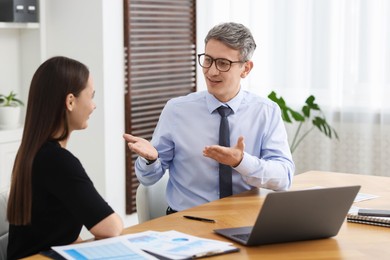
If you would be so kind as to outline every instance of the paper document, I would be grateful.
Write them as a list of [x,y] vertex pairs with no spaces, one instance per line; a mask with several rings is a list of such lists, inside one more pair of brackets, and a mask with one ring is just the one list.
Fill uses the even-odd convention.
[[99,259],[103,258],[108,259],[130,259],[156,259],[151,255],[144,252],[149,252],[153,254],[171,259],[186,259],[239,251],[237,247],[232,246],[232,243],[215,240],[201,238],[174,231],[157,232],[155,231],[146,231],[140,233],[125,235],[113,238],[65,246],[52,247],[52,249],[67,259],[73,260],[86,259]]
[[374,199],[379,197],[379,196],[371,194],[362,193],[358,193],[358,194],[355,199],[354,202],[358,202],[366,200]]
[[[379,197],[378,195],[368,194],[359,192],[354,200],[354,202],[360,202],[366,200],[374,199]],[[315,186],[308,188],[309,189],[316,189],[325,188],[322,186]]]
[[77,260],[98,259],[137,259],[141,260],[152,259],[158,259],[125,241],[122,237],[116,237],[112,238],[83,243],[69,245],[67,246],[62,246],[52,247],[52,249],[62,256],[67,259]]

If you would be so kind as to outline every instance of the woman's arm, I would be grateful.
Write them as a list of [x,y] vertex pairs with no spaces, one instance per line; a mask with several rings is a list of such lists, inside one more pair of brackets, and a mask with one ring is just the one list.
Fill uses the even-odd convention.
[[103,219],[89,230],[95,237],[97,239],[99,239],[111,237],[118,236],[122,233],[123,229],[123,224],[122,220],[118,214],[116,213],[112,213],[112,214]]

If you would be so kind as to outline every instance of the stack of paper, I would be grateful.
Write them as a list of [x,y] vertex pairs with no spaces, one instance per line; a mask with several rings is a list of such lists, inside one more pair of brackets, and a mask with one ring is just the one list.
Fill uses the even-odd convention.
[[147,231],[139,233],[126,235],[107,239],[99,240],[91,242],[55,247],[51,248],[65,258],[70,260],[89,259],[158,259],[152,256],[162,257],[170,259],[185,259],[201,257],[238,251],[239,249],[233,246],[229,243],[216,240],[206,239],[188,235],[180,232],[174,231],[159,232],[153,231]]

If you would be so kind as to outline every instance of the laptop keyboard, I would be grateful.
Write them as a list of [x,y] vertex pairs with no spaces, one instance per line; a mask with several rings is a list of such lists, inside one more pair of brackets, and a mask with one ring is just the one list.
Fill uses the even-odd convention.
[[250,233],[247,233],[243,234],[236,234],[232,235],[232,236],[244,241],[247,241],[249,239]]

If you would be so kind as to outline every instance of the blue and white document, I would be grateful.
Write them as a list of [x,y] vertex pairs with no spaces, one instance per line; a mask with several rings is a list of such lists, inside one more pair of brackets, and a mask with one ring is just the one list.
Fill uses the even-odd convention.
[[140,259],[158,259],[154,255],[172,259],[183,259],[196,258],[219,254],[234,252],[240,250],[235,247],[229,242],[201,238],[176,231],[167,231],[163,232],[151,231],[146,231],[140,233],[124,235],[122,236],[95,241],[64,246],[53,247],[51,248],[65,258],[71,260],[108,259]]

